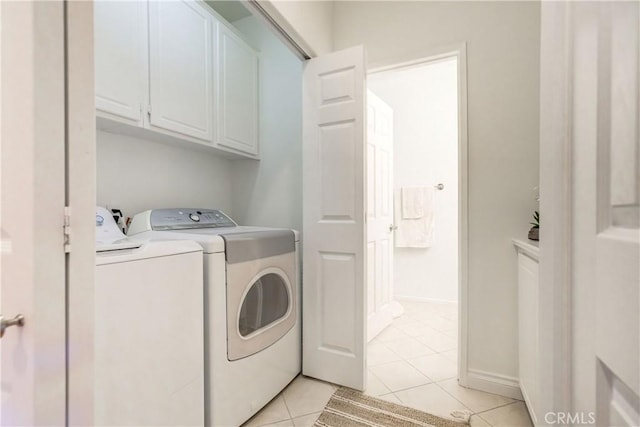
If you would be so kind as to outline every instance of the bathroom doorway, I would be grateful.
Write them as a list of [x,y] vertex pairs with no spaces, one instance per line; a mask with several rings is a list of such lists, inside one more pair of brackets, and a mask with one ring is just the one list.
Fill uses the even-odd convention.
[[[409,404],[417,393],[445,391],[452,381],[456,386],[459,375],[458,355],[467,348],[460,348],[461,325],[459,321],[464,292],[466,261],[466,89],[461,68],[464,64],[464,48],[450,53],[406,64],[399,64],[370,72],[367,78],[367,88],[393,110],[393,160],[393,260],[390,267],[394,304],[402,306],[388,326],[370,338],[367,351],[368,379],[366,392],[395,402]],[[456,404],[455,399],[442,408],[447,412]]]

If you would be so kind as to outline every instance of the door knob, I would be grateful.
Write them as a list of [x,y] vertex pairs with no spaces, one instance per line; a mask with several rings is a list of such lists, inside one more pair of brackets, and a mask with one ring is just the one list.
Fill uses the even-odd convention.
[[398,227],[393,224],[390,224],[389,229],[389,231],[390,233],[397,229]]
[[15,326],[22,327],[24,324],[24,317],[22,314],[18,314],[12,319],[6,320],[1,314],[0,317],[0,337],[1,339],[4,335],[5,331],[8,327]]

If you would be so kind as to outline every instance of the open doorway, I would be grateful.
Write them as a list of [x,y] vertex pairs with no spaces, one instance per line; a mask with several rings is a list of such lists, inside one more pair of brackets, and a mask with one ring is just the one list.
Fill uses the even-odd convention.
[[[392,250],[388,265],[378,266],[379,256],[375,261],[375,270],[369,274],[369,279],[388,268],[390,282],[384,290],[384,275],[373,279],[375,285],[369,284],[369,305],[378,303],[378,294],[390,293],[389,304],[394,307],[394,315],[381,329],[379,320],[372,322],[379,308],[369,308],[367,363],[368,369],[367,393],[405,404],[419,393],[437,393],[451,381],[455,386],[458,377],[460,284],[461,274],[461,237],[463,186],[466,173],[462,173],[463,161],[461,127],[459,55],[452,54],[408,64],[397,65],[369,74],[367,83],[374,105],[368,100],[368,121],[378,121],[376,103],[381,101],[392,110],[392,192],[393,214],[390,226]],[[457,401],[453,398],[450,405],[441,405],[444,416],[454,409]],[[370,124],[368,138],[372,133]]]

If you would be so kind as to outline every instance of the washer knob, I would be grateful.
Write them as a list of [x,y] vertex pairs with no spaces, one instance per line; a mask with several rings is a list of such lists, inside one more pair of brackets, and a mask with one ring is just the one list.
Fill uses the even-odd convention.
[[196,214],[191,213],[190,215],[189,213],[189,217],[192,221],[196,222],[198,222],[200,221],[200,217]]

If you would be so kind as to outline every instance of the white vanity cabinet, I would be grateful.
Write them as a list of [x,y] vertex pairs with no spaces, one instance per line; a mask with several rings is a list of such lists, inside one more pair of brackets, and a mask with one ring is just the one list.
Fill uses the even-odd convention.
[[246,43],[233,32],[220,24],[218,34],[218,108],[217,112],[218,122],[218,132],[217,143],[221,146],[256,156],[258,152],[258,54]]
[[209,142],[213,142],[213,60],[214,28],[218,25],[210,12],[198,2],[190,0],[179,1],[149,1],[149,41],[150,109],[149,114],[150,126],[172,131]]
[[142,127],[148,94],[148,84],[147,51],[148,47],[147,32],[147,6],[145,2],[113,2],[99,1],[94,3],[95,85],[96,109],[107,118]]
[[536,425],[541,422],[536,411],[539,403],[539,338],[539,250],[536,242],[513,239],[517,252],[518,274],[518,323],[519,343],[519,379],[521,391],[532,419]]

